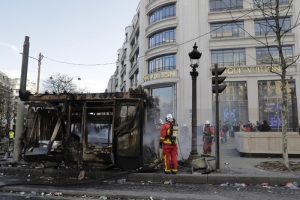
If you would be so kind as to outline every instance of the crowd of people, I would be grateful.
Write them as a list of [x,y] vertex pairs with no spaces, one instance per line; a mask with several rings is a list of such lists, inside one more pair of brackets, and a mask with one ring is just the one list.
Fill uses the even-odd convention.
[[[242,131],[243,132],[253,132],[257,131],[266,132],[271,131],[271,128],[267,121],[268,120],[264,120],[261,124],[258,120],[255,125],[249,121],[245,124],[239,123],[232,124],[232,125],[226,122],[225,122],[220,126],[220,130],[219,134],[221,143],[226,143],[228,139],[228,137],[234,137],[234,133]],[[211,147],[213,142],[214,134],[214,126],[209,123],[211,122],[207,121],[204,125],[203,132],[203,154],[208,155],[212,154],[211,153]]]
[[271,128],[267,121],[268,120],[263,120],[263,122],[262,123],[258,121],[254,124],[249,121],[245,124],[240,126],[240,129],[236,131],[254,132],[257,131],[266,132],[271,131]]

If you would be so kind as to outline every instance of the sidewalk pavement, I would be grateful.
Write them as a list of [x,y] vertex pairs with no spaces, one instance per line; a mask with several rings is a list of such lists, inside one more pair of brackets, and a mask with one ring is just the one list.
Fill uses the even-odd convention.
[[[193,173],[187,172],[190,170],[180,170],[179,174],[175,175],[166,175],[161,172],[157,173],[136,173],[128,175],[128,180],[133,181],[138,181],[147,180],[155,182],[158,181],[166,181],[170,180],[178,183],[201,184],[214,184],[235,183],[256,184],[260,184],[265,183],[275,185],[285,185],[290,182],[297,182],[300,186],[300,171],[296,172],[282,171],[267,171],[254,167],[262,162],[271,161],[280,161],[283,159],[281,157],[275,158],[265,157],[267,158],[245,157],[240,157],[239,152],[235,149],[234,142],[234,138],[228,138],[227,143],[220,144],[220,171],[207,174],[201,174],[200,172],[194,171]],[[289,161],[296,161],[300,162],[300,158],[290,158]],[[202,144],[200,144],[197,152],[202,152]],[[213,153],[214,155],[215,146],[213,145]],[[214,161],[210,164],[214,165]]]
[[[264,158],[240,157],[238,152],[234,149],[234,142],[233,138],[229,138],[228,142],[224,144],[220,144],[220,171],[207,174],[202,174],[201,172],[195,171],[191,174],[191,170],[181,167],[179,173],[175,175],[169,174],[164,174],[162,170],[150,173],[140,173],[136,171],[125,172],[117,171],[86,170],[86,175],[91,179],[101,179],[112,178],[119,179],[124,178],[128,181],[143,182],[151,181],[154,182],[169,182],[192,184],[215,184],[234,183],[257,184],[266,183],[272,185],[285,185],[290,182],[295,182],[300,183],[300,171],[296,172],[265,171],[254,166],[265,161],[279,161],[283,158]],[[0,167],[0,173],[15,175],[30,175],[31,177],[36,176],[56,176],[77,177],[79,173],[79,170],[63,169],[54,169],[50,168],[32,169],[20,166],[18,167]],[[300,161],[300,158],[290,158],[290,160],[296,161]],[[200,143],[198,152],[202,152],[202,148]]]

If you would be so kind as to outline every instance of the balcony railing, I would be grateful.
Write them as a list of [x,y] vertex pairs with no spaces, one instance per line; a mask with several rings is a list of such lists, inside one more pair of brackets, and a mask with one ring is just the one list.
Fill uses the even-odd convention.
[[150,69],[148,73],[150,74],[154,73],[167,71],[176,70],[176,66],[170,66],[166,67],[162,67],[151,69]]
[[125,67],[122,67],[120,72],[121,76],[125,71],[126,74],[126,66],[124,66]]
[[138,68],[138,63],[135,61],[132,66],[129,72],[129,76],[132,76]]

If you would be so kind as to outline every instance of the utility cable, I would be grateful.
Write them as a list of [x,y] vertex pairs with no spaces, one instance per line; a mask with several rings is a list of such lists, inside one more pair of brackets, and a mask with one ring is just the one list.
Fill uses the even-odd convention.
[[[80,63],[76,63],[64,61],[44,56],[44,58],[50,61],[58,63],[70,65],[87,66],[104,66],[116,64],[119,62],[100,63],[90,64]],[[155,52],[155,54],[160,53],[170,50],[176,47],[178,47],[191,42],[198,39],[203,37],[221,28],[226,25],[226,23],[222,25],[203,34],[199,35],[196,37],[191,39],[175,45],[171,47]],[[231,20],[233,23],[238,21],[242,18],[248,15],[253,12],[254,12],[254,9],[251,9],[250,11],[240,16],[235,19]],[[142,56],[139,56],[138,59],[146,57],[146,54]],[[30,56],[30,58],[37,60],[39,59]],[[153,54],[148,54],[147,56],[150,56],[155,55]],[[122,60],[127,62],[130,60],[128,59],[124,60]]]
[[78,63],[74,63],[70,62],[62,61],[55,59],[44,56],[44,58],[53,62],[64,64],[72,65],[87,66],[102,66],[116,64],[116,62],[107,63],[95,64],[88,64]]

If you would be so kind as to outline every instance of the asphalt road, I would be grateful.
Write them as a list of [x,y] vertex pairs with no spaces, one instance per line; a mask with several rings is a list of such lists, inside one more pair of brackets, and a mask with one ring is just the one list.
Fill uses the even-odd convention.
[[167,181],[163,183],[141,182],[140,183],[126,182],[126,180],[121,179],[119,180],[115,180],[100,182],[95,182],[83,185],[62,187],[48,186],[19,186],[12,186],[0,188],[2,192],[0,198],[0,200],[5,199],[13,200],[24,199],[71,199],[75,200],[80,199],[111,199],[113,200],[118,199],[122,200],[129,199],[133,200],[140,199],[150,200],[157,199],[181,199],[185,200],[190,199],[217,200],[254,200],[258,199],[271,200],[291,200],[300,199],[300,189],[291,189],[284,186],[273,186],[251,185],[246,185],[241,183],[216,185],[194,185],[178,184]]

